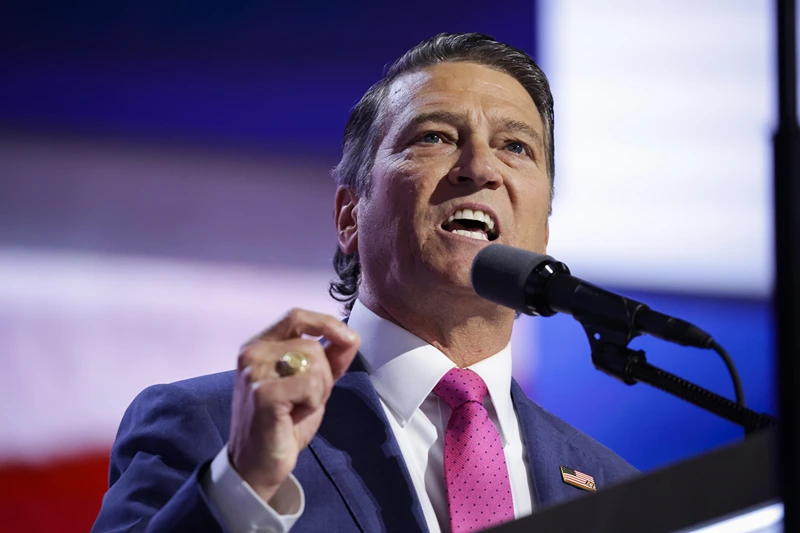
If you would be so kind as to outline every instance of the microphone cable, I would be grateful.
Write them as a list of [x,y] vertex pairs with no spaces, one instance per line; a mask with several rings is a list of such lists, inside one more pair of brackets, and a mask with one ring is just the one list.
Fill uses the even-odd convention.
[[723,360],[728,370],[733,383],[737,407],[746,408],[743,389],[739,373],[727,351],[716,341],[713,340],[709,348],[716,352]]

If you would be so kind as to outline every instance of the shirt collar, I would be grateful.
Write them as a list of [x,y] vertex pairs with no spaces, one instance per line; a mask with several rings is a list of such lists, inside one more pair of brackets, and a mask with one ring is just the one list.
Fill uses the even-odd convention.
[[[377,392],[382,399],[398,417],[398,421],[403,427],[409,422],[442,377],[456,365],[442,352],[422,339],[392,322],[379,317],[356,299],[348,321],[348,326],[358,332],[361,338],[360,354]],[[515,420],[510,392],[512,369],[511,349],[509,344],[500,352],[469,367],[479,375],[486,383],[491,401],[497,413],[501,439],[505,445],[510,426]]]

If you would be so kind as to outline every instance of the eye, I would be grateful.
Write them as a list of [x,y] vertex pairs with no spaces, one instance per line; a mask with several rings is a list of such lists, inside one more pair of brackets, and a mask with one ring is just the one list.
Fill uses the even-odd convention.
[[436,133],[425,133],[420,139],[423,143],[436,144],[442,142],[442,138],[440,134]]
[[527,149],[526,145],[520,142],[516,141],[512,141],[507,144],[505,148],[514,153],[521,155],[527,153]]

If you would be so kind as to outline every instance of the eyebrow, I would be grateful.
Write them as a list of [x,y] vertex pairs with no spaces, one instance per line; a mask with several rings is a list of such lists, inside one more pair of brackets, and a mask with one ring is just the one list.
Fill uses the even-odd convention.
[[439,122],[454,125],[458,123],[462,123],[466,121],[466,116],[462,114],[459,114],[447,111],[431,111],[415,116],[403,129],[405,132],[415,128],[421,124],[431,122]]
[[528,136],[535,140],[538,143],[542,143],[541,135],[534,129],[526,123],[512,119],[504,121],[502,124],[503,129],[507,131],[523,134]]
[[[433,122],[439,122],[454,125],[465,122],[467,119],[465,115],[446,111],[432,111],[415,116],[403,129],[405,133],[415,128],[424,123]],[[499,121],[502,130],[526,135],[541,144],[542,138],[541,134],[528,124],[524,122],[512,119]]]

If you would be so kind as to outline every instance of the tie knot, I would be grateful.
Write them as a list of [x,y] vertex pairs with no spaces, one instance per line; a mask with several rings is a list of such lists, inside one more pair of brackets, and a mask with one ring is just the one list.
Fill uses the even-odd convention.
[[442,378],[434,388],[433,392],[450,406],[454,410],[471,401],[481,404],[488,391],[487,386],[480,376],[474,372],[467,369],[453,368]]

